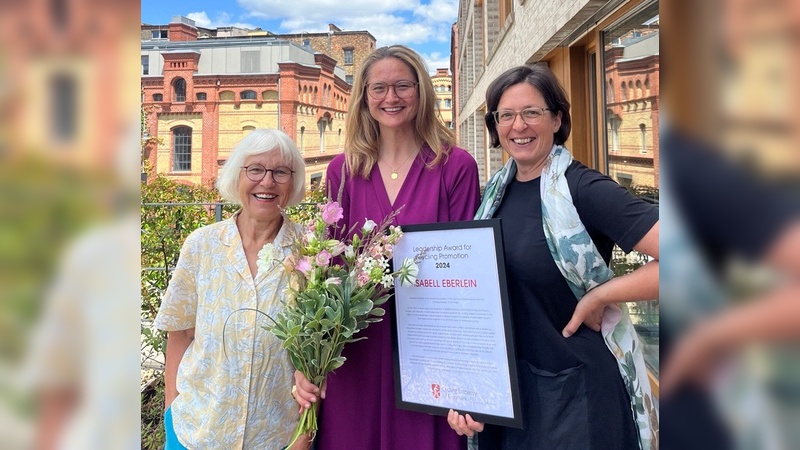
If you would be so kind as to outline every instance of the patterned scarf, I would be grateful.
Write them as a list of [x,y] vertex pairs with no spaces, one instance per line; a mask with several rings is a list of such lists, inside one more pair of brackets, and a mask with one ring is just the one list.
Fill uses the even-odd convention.
[[[613,273],[606,264],[587,232],[572,201],[565,173],[574,158],[564,146],[555,145],[547,158],[542,172],[540,186],[542,205],[543,227],[551,255],[575,296],[580,300],[586,292],[612,278]],[[604,312],[601,331],[607,346],[614,356],[631,400],[631,410],[639,432],[641,450],[653,450],[658,448],[658,413],[652,395],[640,343],[629,316],[626,303],[607,306]],[[516,175],[516,162],[511,158],[506,165],[493,175],[486,186],[482,202],[475,216],[476,220],[491,218],[501,204],[506,188]]]

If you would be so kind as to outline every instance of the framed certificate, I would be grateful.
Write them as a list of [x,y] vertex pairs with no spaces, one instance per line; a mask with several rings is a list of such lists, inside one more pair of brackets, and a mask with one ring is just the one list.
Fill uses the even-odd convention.
[[522,429],[513,337],[507,291],[500,219],[443,223],[402,226],[403,236],[394,248],[395,271],[406,257],[415,258],[419,264],[419,274],[413,286],[395,285],[395,329],[394,356],[396,401],[399,408],[445,416],[451,408],[478,421]]

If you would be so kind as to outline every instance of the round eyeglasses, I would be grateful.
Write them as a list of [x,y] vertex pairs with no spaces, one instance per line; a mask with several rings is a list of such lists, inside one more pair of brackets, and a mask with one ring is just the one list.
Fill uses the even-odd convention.
[[382,100],[388,95],[389,88],[393,88],[396,96],[404,99],[412,96],[418,83],[404,80],[405,81],[399,81],[394,84],[388,84],[381,82],[370,83],[365,87],[370,97],[376,100]]
[[279,167],[272,169],[266,169],[262,164],[252,164],[241,168],[245,170],[246,175],[251,181],[258,182],[262,181],[268,172],[271,172],[273,181],[280,184],[288,182],[291,178],[294,171],[286,167]]
[[509,126],[513,124],[518,114],[526,124],[533,125],[540,123],[543,119],[546,111],[552,111],[548,108],[541,108],[535,107],[533,108],[527,108],[519,112],[511,110],[501,110],[492,112],[496,124],[500,126]]

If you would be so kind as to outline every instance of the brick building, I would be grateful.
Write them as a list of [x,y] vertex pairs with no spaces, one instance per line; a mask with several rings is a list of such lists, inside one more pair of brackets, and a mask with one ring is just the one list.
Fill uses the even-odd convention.
[[312,45],[301,45],[283,37],[258,30],[243,30],[232,27],[210,30],[196,27],[193,20],[177,16],[169,25],[142,25],[141,59],[142,100],[147,116],[147,132],[161,139],[145,147],[145,156],[155,170],[181,181],[209,185],[213,183],[233,146],[253,128],[280,128],[292,137],[304,155],[309,183],[320,182],[329,161],[342,150],[346,112],[350,93],[346,67],[355,71],[369,48],[374,48],[375,40],[366,32],[330,32],[330,42],[337,42],[331,49],[354,49],[352,64],[346,64],[321,51],[315,52]]
[[486,181],[508,158],[501,149],[489,147],[489,138],[483,121],[486,112],[485,93],[491,81],[509,68],[523,64],[546,64],[552,69],[564,87],[572,106],[572,132],[566,145],[578,160],[611,176],[624,185],[635,185],[658,188],[658,146],[659,2],[655,0],[545,0],[538,2],[519,0],[460,0],[458,18],[451,36],[451,64],[457,96],[454,101],[458,109],[454,112],[457,134],[461,146],[470,150],[478,162],[482,181]]
[[437,100],[437,104],[440,120],[449,128],[453,128],[453,107],[452,103],[453,99],[452,79],[447,68],[437,68],[436,73],[431,77]]

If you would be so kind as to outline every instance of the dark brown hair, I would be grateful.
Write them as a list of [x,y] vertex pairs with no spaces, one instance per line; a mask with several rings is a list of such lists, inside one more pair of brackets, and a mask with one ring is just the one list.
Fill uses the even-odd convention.
[[547,66],[540,64],[528,66],[519,66],[508,70],[495,79],[490,85],[486,93],[486,102],[487,112],[485,116],[485,122],[490,135],[492,147],[499,147],[500,143],[495,121],[492,113],[496,110],[502,95],[510,87],[522,83],[528,83],[539,91],[544,98],[548,108],[553,115],[561,114],[561,126],[554,134],[554,144],[563,145],[567,139],[571,130],[570,105],[564,90],[553,73]]

